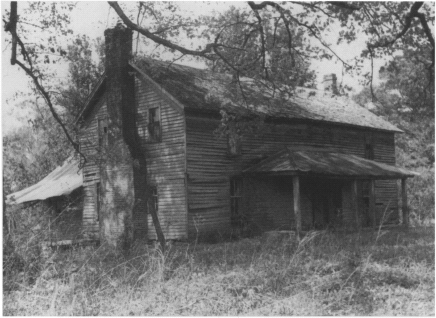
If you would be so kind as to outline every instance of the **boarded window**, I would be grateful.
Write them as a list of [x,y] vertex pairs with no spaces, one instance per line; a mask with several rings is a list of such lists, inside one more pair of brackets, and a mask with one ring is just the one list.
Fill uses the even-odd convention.
[[157,107],[155,108],[151,108],[149,109],[148,118],[148,125],[149,141],[152,142],[157,142],[161,141],[161,130],[160,115],[159,108]]
[[108,144],[108,129],[107,118],[99,118],[98,121],[98,140],[99,148],[106,147]]
[[231,222],[232,226],[242,226],[242,186],[243,186],[241,178],[233,178],[230,182],[230,188],[231,218]]

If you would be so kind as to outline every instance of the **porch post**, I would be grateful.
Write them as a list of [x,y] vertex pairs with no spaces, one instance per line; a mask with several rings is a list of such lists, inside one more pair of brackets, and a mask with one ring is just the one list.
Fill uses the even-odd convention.
[[407,202],[406,180],[406,179],[407,178],[402,178],[401,181],[402,199],[402,207],[403,221],[403,225],[406,227],[410,226],[409,225],[409,214]]
[[301,230],[301,220],[300,199],[300,191],[299,176],[293,176],[292,181],[293,179],[293,203],[295,219],[296,227],[296,233],[298,240]]
[[372,219],[372,224],[375,228],[376,226],[376,209],[375,202],[376,204],[375,189],[375,180],[373,179],[371,179],[369,185],[369,213]]
[[352,199],[353,211],[355,215],[355,220],[357,228],[360,228],[360,223],[358,209],[358,204],[357,185],[357,181],[355,178],[352,182]]

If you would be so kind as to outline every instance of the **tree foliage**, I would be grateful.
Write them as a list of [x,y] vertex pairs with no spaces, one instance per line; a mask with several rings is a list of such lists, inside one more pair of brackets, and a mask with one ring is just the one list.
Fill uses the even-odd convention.
[[[263,77],[267,80],[271,72],[268,68],[268,51],[284,46],[278,40],[271,48],[267,42],[267,28],[285,30],[286,53],[293,59],[302,54],[311,58],[337,58],[348,68],[360,70],[362,61],[366,58],[373,59],[377,57],[389,56],[399,50],[406,48],[418,49],[424,47],[429,47],[428,53],[421,56],[421,61],[429,71],[434,70],[434,37],[429,28],[434,25],[434,5],[430,3],[416,2],[296,2],[279,2],[265,1],[257,4],[249,0],[245,9],[236,15],[212,17],[186,18],[180,24],[180,15],[176,18],[177,23],[169,23],[165,20],[164,27],[160,27],[154,8],[150,8],[146,3],[140,4],[138,16],[136,23],[127,15],[117,2],[108,2],[126,25],[157,44],[182,54],[200,57],[225,64],[238,75],[243,76],[253,61],[257,60],[263,68]],[[356,59],[354,63],[350,63],[341,58],[340,52],[335,52],[325,37],[330,35],[339,43],[344,42],[351,43],[365,35],[367,46]],[[256,44],[250,52],[253,56],[245,61],[239,59],[228,59],[226,53],[232,50],[240,53],[247,48],[247,39]],[[195,49],[183,45],[185,38],[182,33],[191,38],[195,36],[203,38],[207,43]],[[303,33],[308,40],[300,47],[293,43],[293,35]],[[229,34],[237,27],[244,33],[239,38],[233,37],[232,46],[227,45],[230,37],[224,35]],[[202,32],[209,26],[213,25],[213,32]],[[172,5],[172,14],[177,14],[178,8]],[[197,33],[193,31],[193,25],[197,26]],[[367,74],[368,78],[372,78],[372,72]]]
[[434,219],[434,167],[435,157],[434,153],[435,133],[434,110],[435,106],[434,95],[434,85],[429,85],[427,80],[423,73],[423,65],[414,61],[414,54],[410,55],[406,50],[402,56],[398,56],[381,68],[380,76],[383,81],[381,85],[375,88],[373,92],[376,102],[372,102],[373,98],[369,89],[365,89],[354,98],[360,105],[373,105],[372,111],[379,115],[384,117],[405,132],[396,136],[396,161],[397,165],[419,172],[421,175],[408,180],[408,194],[411,210],[411,215],[414,220],[421,221],[430,218]]
[[[231,7],[229,10],[215,17],[210,18],[210,27],[203,31],[203,36],[210,38],[215,34],[220,32],[224,25],[229,25],[220,34],[220,40],[222,44],[221,52],[222,58],[214,60],[209,63],[212,70],[227,73],[241,72],[245,76],[256,79],[267,79],[278,84],[282,84],[292,87],[297,85],[311,87],[315,86],[316,75],[314,71],[309,71],[309,63],[308,58],[304,52],[304,33],[299,30],[289,29],[289,33],[285,26],[279,24],[279,19],[268,12],[262,21],[260,27],[264,30],[261,44],[251,28],[259,22],[253,13]],[[290,44],[295,55],[288,54]],[[265,55],[265,64],[261,63],[263,55]],[[289,44],[289,36],[292,40]]]
[[[68,75],[67,82],[62,84],[57,87],[59,94],[55,95],[56,104],[66,109],[71,116],[71,119],[75,118],[78,114],[95,85],[102,75],[104,70],[104,44],[99,37],[96,41],[92,41],[87,35],[77,35],[67,47],[66,57],[68,60]],[[93,52],[98,53],[93,55]]]

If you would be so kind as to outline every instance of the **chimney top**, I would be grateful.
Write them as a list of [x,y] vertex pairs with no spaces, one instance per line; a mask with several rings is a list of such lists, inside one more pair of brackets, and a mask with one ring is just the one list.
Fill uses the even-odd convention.
[[325,93],[330,92],[334,95],[339,95],[339,92],[337,86],[337,78],[335,73],[331,73],[331,74],[324,75],[323,79],[324,89]]
[[328,74],[324,75],[323,80],[323,82],[332,80],[335,81],[337,80],[336,74],[334,73],[330,73],[332,74]]

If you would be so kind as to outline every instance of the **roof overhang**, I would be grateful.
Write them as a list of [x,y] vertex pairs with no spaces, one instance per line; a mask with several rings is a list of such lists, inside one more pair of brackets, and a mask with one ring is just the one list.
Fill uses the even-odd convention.
[[44,200],[50,198],[69,194],[76,189],[83,185],[82,170],[79,170],[79,163],[77,159],[73,158],[69,158],[62,164],[64,165],[58,167],[39,182],[29,187],[17,192],[7,195],[6,200],[6,204],[18,204],[31,201]]
[[418,173],[386,164],[362,158],[355,155],[340,153],[322,149],[295,149],[288,147],[283,150],[251,167],[243,171],[244,174],[273,175],[302,175],[332,178],[363,179],[401,179],[419,175]]
[[75,119],[74,124],[77,125],[83,117],[85,117],[89,112],[92,108],[92,107],[99,99],[102,94],[105,90],[105,88],[106,72],[104,72],[97,83],[88,97],[82,109]]

